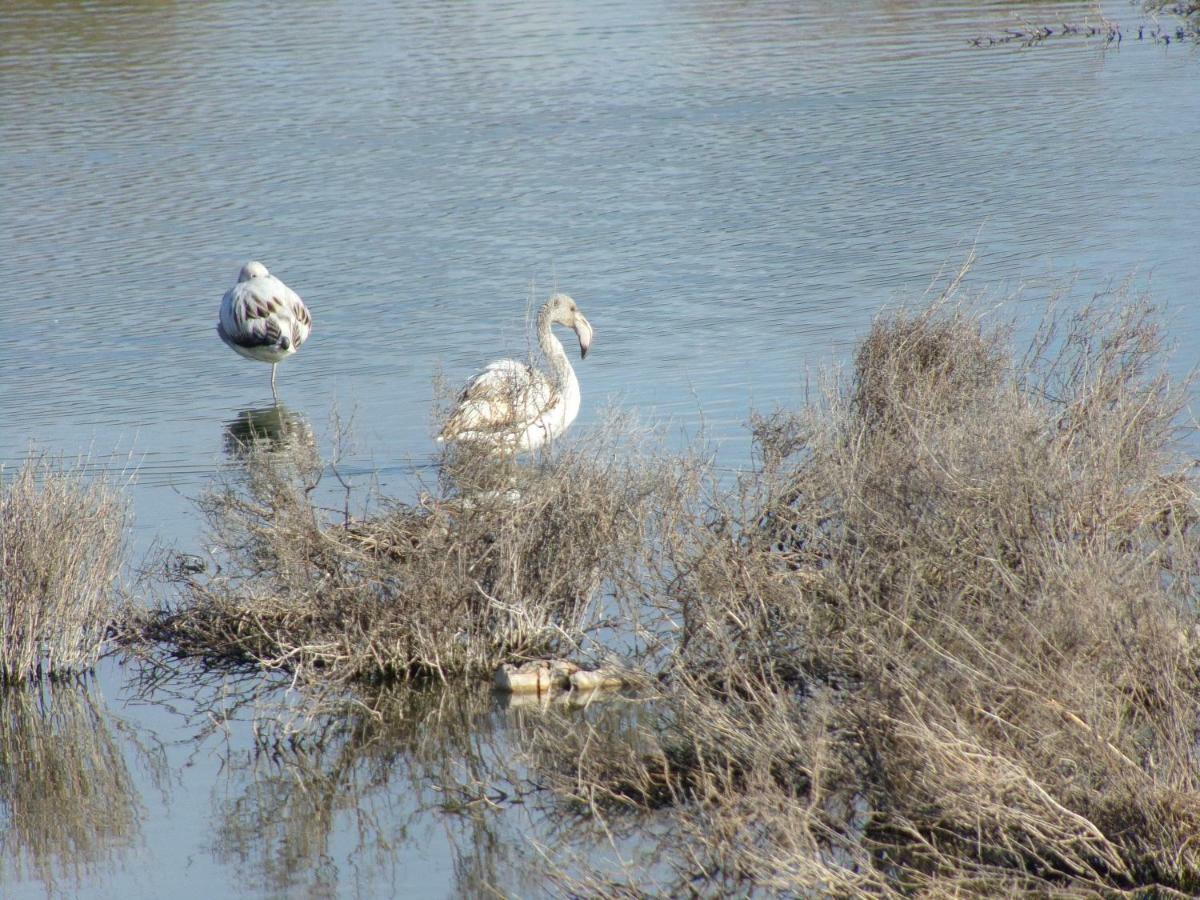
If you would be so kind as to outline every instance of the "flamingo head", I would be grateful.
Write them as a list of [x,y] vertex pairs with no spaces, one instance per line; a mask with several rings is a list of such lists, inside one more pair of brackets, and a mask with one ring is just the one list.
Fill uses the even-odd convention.
[[269,273],[265,265],[257,261],[249,261],[240,270],[238,278],[239,283],[245,282],[251,279],[259,277],[266,277]]
[[550,310],[552,323],[561,324],[573,329],[579,341],[581,358],[585,358],[589,350],[593,335],[593,329],[590,323],[579,309],[578,305],[569,295],[562,293],[556,293],[546,302]]

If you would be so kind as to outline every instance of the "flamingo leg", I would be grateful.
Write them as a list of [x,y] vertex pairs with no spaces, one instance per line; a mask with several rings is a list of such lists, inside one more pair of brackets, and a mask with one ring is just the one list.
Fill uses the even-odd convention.
[[278,398],[276,390],[276,373],[277,363],[272,363],[271,372],[271,386],[273,397],[278,402]]

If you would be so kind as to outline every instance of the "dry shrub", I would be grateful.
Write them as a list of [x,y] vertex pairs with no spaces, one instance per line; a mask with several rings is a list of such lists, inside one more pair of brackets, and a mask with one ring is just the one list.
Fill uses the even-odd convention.
[[[948,310],[936,303],[911,314],[877,322],[860,343],[855,356],[855,377],[850,402],[855,418],[872,433],[888,432],[895,434],[908,430],[915,414],[925,419],[968,416],[977,406],[991,402],[1006,373],[1006,329],[983,330],[968,318],[964,310]],[[766,450],[779,451],[760,430],[759,446]]]
[[115,582],[122,562],[127,508],[125,501],[104,479],[87,480],[79,469],[73,471],[45,457],[30,457],[15,474],[0,471],[0,636],[0,681],[79,673],[95,665],[116,606]]
[[[658,726],[660,743],[690,748],[674,755],[668,778],[690,786],[676,809],[675,852],[693,861],[677,889],[746,887],[820,894],[1091,894],[1143,889],[1188,896],[1200,891],[1200,780],[1196,744],[1200,695],[1197,565],[1200,555],[1196,485],[1174,453],[1184,394],[1161,372],[1161,334],[1145,301],[1122,296],[1050,319],[1024,358],[1013,359],[1008,329],[986,326],[968,307],[946,296],[929,309],[881,317],[861,345],[852,383],[832,389],[826,408],[757,422],[761,464],[734,497],[720,495],[670,547],[678,577],[663,586],[664,612],[684,623],[664,700],[673,712]],[[602,786],[616,783],[601,761],[582,756],[578,778]],[[621,784],[648,778],[663,764],[646,758],[627,762]],[[636,881],[595,884],[595,890],[619,894]]]
[[830,895],[1195,895],[1200,889],[1200,779],[1196,741],[1200,721],[1199,506],[1195,480],[1176,454],[1185,390],[1162,374],[1161,333],[1145,300],[1120,293],[1071,314],[1052,314],[1024,356],[1013,356],[1011,329],[995,326],[952,296],[958,283],[930,308],[881,317],[859,349],[851,382],[831,385],[825,405],[756,421],[757,466],[731,491],[717,485],[705,505],[692,504],[696,465],[631,453],[620,426],[528,462],[449,457],[438,494],[359,520],[323,514],[312,501],[325,468],[311,455],[247,456],[247,485],[215,493],[205,503],[221,567],[181,570],[182,599],[150,617],[150,631],[182,652],[288,671],[309,684],[487,673],[501,659],[569,652],[614,610],[600,599],[612,595],[637,623],[618,637],[667,670],[652,704],[615,715],[612,727],[561,727],[539,718],[519,736],[531,765],[575,813],[612,837],[642,827],[663,867],[600,871],[546,849],[547,870],[564,893],[628,896],[772,892]]
[[298,680],[324,685],[428,676],[487,675],[503,660],[569,652],[604,615],[597,602],[600,585],[645,551],[656,495],[672,477],[670,467],[614,451],[628,424],[614,422],[608,430],[525,463],[461,451],[444,460],[441,489],[413,504],[387,502],[379,514],[363,519],[325,515],[312,501],[325,468],[312,449],[248,456],[246,482],[212,493],[202,502],[220,564],[210,571],[190,567],[176,572],[183,590],[179,599],[156,610],[143,624],[149,634],[185,653],[292,672]]

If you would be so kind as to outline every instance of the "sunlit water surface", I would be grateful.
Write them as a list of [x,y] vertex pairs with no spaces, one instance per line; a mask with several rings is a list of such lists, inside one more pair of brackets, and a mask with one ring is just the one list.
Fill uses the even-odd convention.
[[[7,0],[0,16],[0,462],[17,463],[30,447],[76,457],[132,483],[135,561],[156,541],[191,549],[201,540],[194,500],[222,467],[237,461],[238,434],[267,420],[285,438],[330,450],[334,411],[352,426],[342,474],[403,497],[432,476],[435,375],[454,385],[490,357],[526,351],[526,309],[557,286],[576,297],[597,330],[592,354],[577,366],[585,401],[571,440],[585,440],[610,405],[633,410],[678,443],[703,430],[730,471],[749,461],[749,413],[802,402],[814,372],[842,360],[882,305],[920,295],[937,271],[978,249],[971,284],[1030,308],[1070,278],[1082,297],[1133,274],[1165,308],[1179,372],[1195,364],[1200,56],[1194,46],[1137,42],[1137,10],[1118,1],[1103,9],[1126,28],[1119,48],[1083,38],[1055,38],[1035,47],[972,48],[968,40],[1022,21],[1096,21],[1090,3],[806,3],[402,4]],[[341,734],[305,754],[254,755],[249,713],[208,734],[205,707],[179,686],[139,691],[126,670],[107,664],[90,691],[5,699],[12,737],[0,762],[3,896],[442,896],[483,891],[537,892],[528,835],[549,843],[564,836],[552,809],[445,799],[446,768],[481,766],[497,784],[511,784],[497,766],[523,739],[521,714],[483,697],[409,698],[375,734]],[[311,341],[279,370],[282,411],[272,408],[267,367],[234,356],[214,334],[218,300],[246,259],[260,258],[307,300],[316,322]],[[637,840],[609,842],[579,826],[583,849],[637,859]],[[31,757],[22,747],[57,747],[57,756]]]

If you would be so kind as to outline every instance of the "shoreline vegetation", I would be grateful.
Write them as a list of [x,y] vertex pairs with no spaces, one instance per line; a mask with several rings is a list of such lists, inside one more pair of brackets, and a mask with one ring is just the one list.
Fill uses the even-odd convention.
[[[634,864],[601,869],[589,857],[539,855],[554,886],[567,896],[778,892],[835,896],[988,894],[1192,896],[1200,890],[1200,775],[1195,744],[1200,718],[1200,498],[1185,444],[1196,432],[1185,411],[1189,387],[1167,377],[1162,332],[1151,304],[1126,286],[1083,307],[1053,307],[1027,345],[961,293],[963,270],[932,303],[881,314],[859,345],[849,374],[828,379],[821,401],[753,419],[754,466],[734,479],[715,471],[704,447],[671,453],[627,416],[525,461],[449,451],[436,486],[411,504],[380,499],[360,518],[318,505],[320,481],[337,475],[309,441],[246,443],[242,468],[201,499],[212,560],[175,555],[150,607],[131,608],[115,630],[115,651],[152,660],[191,659],[210,670],[280,672],[319,709],[388,684],[479,684],[503,665],[557,657],[619,673],[627,685],[596,712],[619,723],[609,730],[588,719],[522,715],[518,747],[564,815],[640,835],[658,862],[652,877]],[[109,566],[124,527],[124,507],[103,487],[66,486],[33,463],[4,485],[5,571],[32,572],[39,547],[57,556],[102,534]],[[107,628],[112,607],[92,603],[83,622],[42,640]],[[52,580],[20,580],[24,608]],[[24,631],[16,672],[36,677]],[[62,525],[77,514],[91,531]]]

